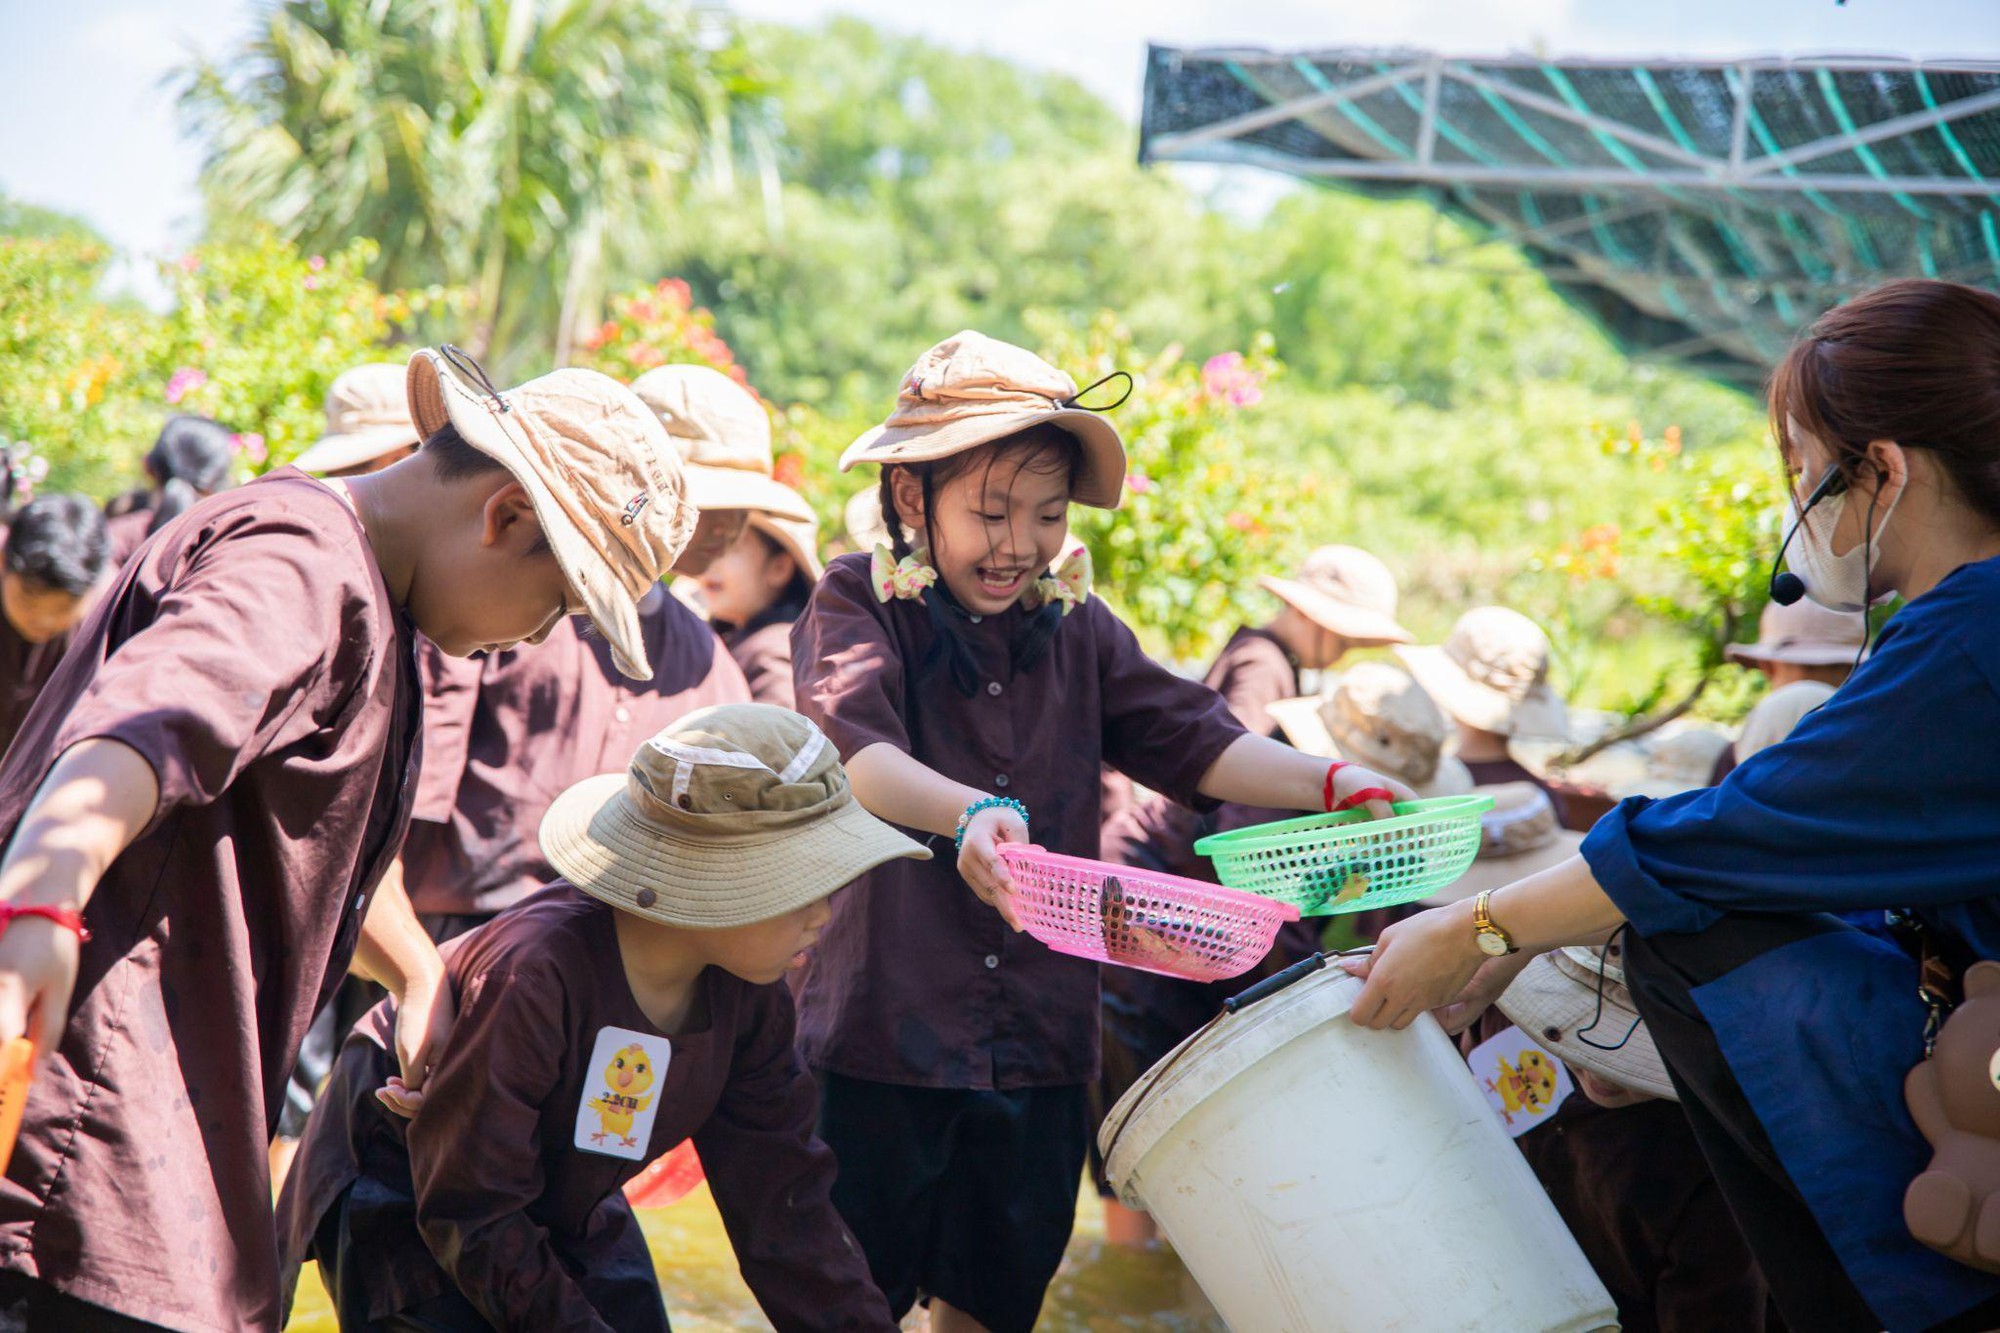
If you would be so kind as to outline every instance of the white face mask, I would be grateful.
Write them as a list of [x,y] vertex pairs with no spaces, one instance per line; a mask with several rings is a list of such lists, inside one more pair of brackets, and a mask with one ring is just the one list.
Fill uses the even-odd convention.
[[1880,557],[1880,539],[1901,497],[1901,491],[1889,504],[1873,531],[1844,554],[1835,555],[1831,547],[1831,538],[1845,512],[1851,492],[1822,496],[1802,519],[1795,496],[1788,498],[1787,511],[1788,530],[1792,538],[1786,554],[1789,566],[1804,584],[1806,596],[1828,610],[1850,613],[1866,610],[1870,604],[1893,595],[1893,590],[1871,587],[1874,568]]

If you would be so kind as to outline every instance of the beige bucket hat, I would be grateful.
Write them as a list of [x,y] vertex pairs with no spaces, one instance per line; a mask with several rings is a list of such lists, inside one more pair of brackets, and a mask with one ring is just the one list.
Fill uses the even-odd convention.
[[1265,575],[1260,584],[1319,626],[1360,645],[1411,644],[1415,638],[1396,621],[1398,593],[1394,577],[1386,565],[1372,554],[1353,546],[1325,545],[1311,552],[1291,579]]
[[1078,438],[1084,461],[1072,495],[1075,503],[1115,510],[1122,500],[1127,458],[1118,430],[1098,412],[1074,405],[1079,392],[1073,379],[1031,352],[973,331],[963,331],[927,350],[903,378],[895,408],[887,421],[858,437],[841,456],[842,472],[863,464],[921,463],[945,458],[1036,425],[1055,425]]
[[1305,753],[1359,763],[1409,784],[1421,798],[1467,794],[1474,786],[1469,771],[1454,757],[1443,753],[1448,728],[1442,713],[1408,674],[1384,662],[1364,662],[1343,673],[1328,695],[1275,701],[1267,708],[1293,746]]
[[764,407],[736,381],[706,365],[674,364],[648,370],[631,383],[633,392],[656,413],[679,450],[688,482],[688,499],[699,510],[743,510],[767,512],[798,522],[814,521],[813,510],[797,492],[772,478],[774,465],[770,419]]
[[1771,692],[1751,710],[1734,745],[1737,763],[1741,762],[1787,738],[1805,716],[1832,698],[1836,691],[1832,686],[1817,680],[1803,680],[1793,682]]
[[1750,644],[1730,644],[1724,651],[1729,660],[1744,664],[1781,663],[1810,666],[1843,666],[1853,664],[1866,639],[1866,618],[1861,612],[1847,613],[1829,610],[1806,598],[1788,607],[1768,602],[1761,616],[1757,642]]
[[567,790],[551,805],[540,826],[540,845],[552,865],[577,888],[619,909],[666,924],[695,929],[729,928],[767,920],[818,901],[876,866],[899,857],[930,859],[929,850],[872,816],[855,800],[833,745],[811,721],[789,710],[758,704],[731,704],[695,711],[641,745],[626,772],[589,778]]
[[766,536],[792,557],[799,570],[815,583],[822,577],[824,570],[818,555],[818,529],[816,521],[811,518],[801,521],[779,516],[764,510],[751,511],[748,521],[750,527]]
[[1447,714],[1468,726],[1508,736],[1564,738],[1567,732],[1566,706],[1547,681],[1552,650],[1546,634],[1528,618],[1506,608],[1491,606],[1472,609],[1460,617],[1442,646],[1399,646],[1395,649],[1424,688]]
[[625,386],[599,372],[563,368],[505,392],[496,389],[469,355],[449,345],[417,352],[408,364],[406,389],[411,417],[425,439],[450,422],[468,444],[500,462],[526,490],[554,553],[590,618],[608,642],[620,673],[641,681],[653,677],[638,613],[638,601],[666,574],[693,533],[699,514],[686,500],[680,462],[656,416]]
[[1668,1100],[1679,1100],[1660,1054],[1634,1004],[1622,970],[1622,946],[1615,941],[1604,948],[1567,947],[1536,957],[1496,1002],[1500,1011],[1533,1041],[1568,1064],[1625,1087]]
[[1614,790],[1619,797],[1642,795],[1658,799],[1709,786],[1717,763],[1731,743],[1728,735],[1710,728],[1693,725],[1656,739],[1647,747],[1642,776],[1636,781],[1618,784]]
[[326,431],[322,438],[294,459],[294,465],[311,473],[327,473],[351,468],[420,442],[419,430],[411,418],[406,389],[407,367],[393,363],[368,363],[342,372],[330,385],[325,402]]
[[1561,863],[1577,852],[1585,835],[1562,828],[1549,795],[1534,783],[1516,782],[1475,787],[1476,792],[1493,797],[1494,806],[1481,814],[1481,844],[1470,867],[1460,879],[1425,902],[1434,904],[1457,901],[1502,887]]

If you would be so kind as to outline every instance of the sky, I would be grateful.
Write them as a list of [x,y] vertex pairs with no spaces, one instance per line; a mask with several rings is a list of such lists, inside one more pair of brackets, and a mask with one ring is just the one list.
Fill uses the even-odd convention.
[[[1831,53],[2000,59],[2000,0],[1594,0],[978,0],[974,3],[898,0],[736,0],[732,7],[751,17],[804,24],[839,12],[1075,76],[1136,122],[1146,43],[1296,48],[1359,45],[1413,46],[1463,55],[1529,51],[1552,55],[1819,55]],[[225,51],[249,30],[261,5],[253,0],[0,0],[0,189],[15,197],[81,214],[129,256],[121,277],[143,296],[158,299],[148,259],[181,250],[200,233],[199,149],[180,133],[166,79],[191,51]],[[1195,175],[1221,204],[1253,212],[1283,184],[1248,167]]]

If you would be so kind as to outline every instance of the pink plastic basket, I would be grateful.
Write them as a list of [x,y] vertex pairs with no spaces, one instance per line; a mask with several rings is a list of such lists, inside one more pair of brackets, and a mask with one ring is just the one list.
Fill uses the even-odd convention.
[[1049,852],[1036,845],[1007,844],[998,849],[1015,883],[1014,907],[1022,928],[1053,950],[1084,958],[1197,981],[1223,980],[1245,973],[1269,952],[1280,924],[1299,919],[1298,908],[1253,894],[1198,881]]

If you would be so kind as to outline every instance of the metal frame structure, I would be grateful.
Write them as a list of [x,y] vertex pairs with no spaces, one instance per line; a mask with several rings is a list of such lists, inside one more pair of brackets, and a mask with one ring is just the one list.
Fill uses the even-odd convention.
[[1481,240],[1520,245],[1565,292],[1599,316],[1628,346],[1744,383],[1759,379],[1795,331],[1819,309],[1889,275],[1916,274],[2000,286],[2000,62],[1851,59],[1660,61],[1460,57],[1402,50],[1342,49],[1299,53],[1153,47],[1148,59],[1141,160],[1248,163],[1375,192],[1421,191],[1474,223]]

